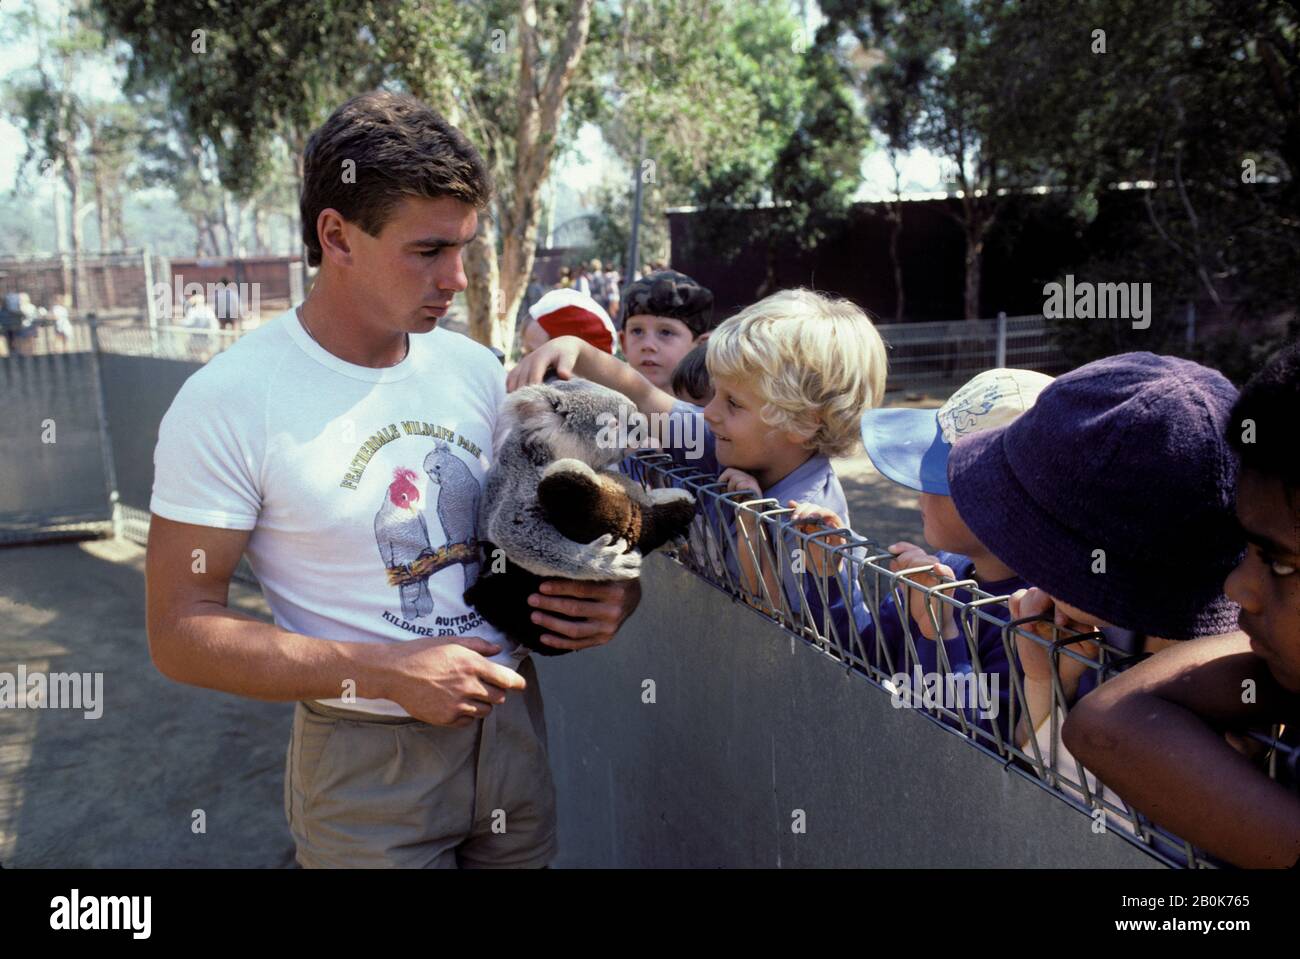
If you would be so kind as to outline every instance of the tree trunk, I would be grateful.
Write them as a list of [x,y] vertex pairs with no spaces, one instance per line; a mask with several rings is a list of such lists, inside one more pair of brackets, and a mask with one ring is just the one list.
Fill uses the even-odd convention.
[[[499,265],[499,298],[494,302],[476,304],[479,311],[487,309],[488,313],[471,314],[471,330],[490,331],[489,345],[508,351],[513,337],[512,320],[518,310],[532,270],[541,215],[540,190],[547,177],[554,152],[555,133],[569,86],[586,45],[593,0],[573,0],[566,34],[550,62],[544,81],[539,86],[535,68],[542,64],[537,26],[536,0],[520,0],[520,76],[518,81],[516,146],[510,193],[498,201],[502,249]],[[495,256],[480,256],[480,268],[489,268]]]
[[[225,256],[235,257],[235,238],[230,224],[231,220],[230,213],[230,197],[224,189],[220,193],[220,206],[221,224],[225,238]],[[216,255],[221,255],[219,250]]]
[[111,249],[111,242],[108,192],[102,169],[102,162],[97,159],[92,170],[92,181],[95,198],[98,233],[99,252],[106,253]]
[[980,277],[982,262],[982,240],[968,234],[966,242],[964,299],[964,319],[973,320],[980,318]]
[[513,346],[513,331],[504,322],[505,314],[496,308],[502,297],[499,267],[496,248],[496,229],[490,217],[479,218],[477,236],[465,247],[464,263],[468,284],[465,294],[470,337],[486,345],[495,346],[510,356]]
[[73,312],[78,312],[89,307],[84,288],[83,268],[81,263],[83,243],[81,225],[81,218],[78,214],[81,206],[82,196],[82,181],[79,158],[70,150],[64,164],[66,181],[71,195],[70,218],[70,241],[72,257],[72,282],[71,299]]
[[267,253],[267,246],[265,238],[265,212],[262,206],[254,202],[251,208],[252,220],[252,239],[254,255],[263,255]]
[[110,215],[112,226],[112,233],[115,240],[117,249],[124,251],[130,247],[124,224],[124,201],[120,185],[114,188],[110,210]]
[[901,204],[891,204],[889,217],[891,222],[891,226],[889,242],[889,251],[892,267],[895,291],[896,295],[894,317],[895,324],[904,322],[905,300],[905,294],[902,265],[899,250],[899,242],[903,226]]

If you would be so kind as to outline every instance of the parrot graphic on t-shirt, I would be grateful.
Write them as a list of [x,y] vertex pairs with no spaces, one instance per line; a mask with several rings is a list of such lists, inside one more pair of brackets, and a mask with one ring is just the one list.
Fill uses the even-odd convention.
[[[378,549],[385,565],[390,569],[407,565],[430,552],[430,541],[426,521],[420,509],[420,493],[414,481],[418,476],[413,470],[403,467],[394,469],[394,477],[387,489],[383,503],[375,517],[374,528]],[[425,616],[432,612],[434,604],[426,579],[419,578],[398,586],[403,616],[410,620]]]
[[468,589],[477,579],[479,568],[476,535],[478,508],[481,488],[467,464],[454,454],[449,444],[439,440],[424,460],[423,467],[430,480],[439,487],[436,509],[438,520],[444,531],[447,544],[473,543],[475,547],[471,554],[475,559],[464,561],[464,589]]

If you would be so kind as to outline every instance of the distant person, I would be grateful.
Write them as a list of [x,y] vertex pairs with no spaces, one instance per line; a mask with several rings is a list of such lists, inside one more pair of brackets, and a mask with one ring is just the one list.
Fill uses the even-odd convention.
[[568,289],[573,287],[574,283],[571,268],[567,266],[561,266],[558,280],[552,289]]
[[27,292],[12,292],[5,295],[5,335],[10,355],[30,355],[33,351],[39,313]]
[[68,309],[66,305],[66,295],[56,295],[52,301],[49,311],[60,352],[65,352],[69,347],[73,332],[72,326]]
[[601,260],[594,258],[589,263],[588,272],[589,294],[609,315],[608,280]]
[[585,264],[579,263],[574,274],[574,278],[573,287],[584,295],[591,296],[591,289],[590,278]]
[[218,332],[221,328],[216,314],[206,301],[201,293],[196,291],[187,298],[182,326],[193,331],[188,339],[188,348],[193,352],[206,355],[212,346],[211,332]]
[[213,308],[218,319],[220,329],[224,330],[228,329],[235,330],[239,328],[242,317],[242,306],[237,288],[228,278],[223,276],[213,293]]
[[[607,296],[606,312],[613,318],[618,318],[620,313],[621,287],[622,278],[616,266],[612,266],[609,270],[605,271],[605,280]],[[621,323],[616,319],[616,328],[621,331]]]

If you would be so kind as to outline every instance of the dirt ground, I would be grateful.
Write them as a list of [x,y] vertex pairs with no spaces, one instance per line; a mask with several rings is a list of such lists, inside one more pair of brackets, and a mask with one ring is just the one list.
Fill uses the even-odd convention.
[[[294,867],[293,846],[283,814],[283,772],[293,704],[261,702],[173,683],[150,664],[145,633],[144,548],[122,539],[0,548],[0,673],[18,670],[102,674],[102,716],[87,719],[82,709],[11,709],[0,715],[0,863],[5,867]],[[854,529],[884,544],[921,535],[915,495],[886,481],[862,455],[835,462],[849,502]],[[259,593],[235,583],[230,604],[269,621],[269,613]]]

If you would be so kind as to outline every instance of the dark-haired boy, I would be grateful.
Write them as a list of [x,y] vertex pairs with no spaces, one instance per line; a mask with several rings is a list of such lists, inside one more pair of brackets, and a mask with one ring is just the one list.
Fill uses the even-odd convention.
[[[255,330],[186,381],[160,425],[147,562],[148,638],[156,667],[177,681],[264,700],[297,701],[287,762],[283,805],[303,866],[546,866],[555,851],[555,812],[541,701],[530,659],[462,600],[480,565],[475,521],[506,373],[489,349],[437,325],[467,281],[460,257],[491,194],[487,169],[475,148],[439,115],[410,96],[377,91],[348,100],[312,135],[304,154],[301,211],[308,262],[321,268],[307,302]],[[567,650],[607,642],[636,604],[637,586],[552,581],[536,598],[535,620],[568,639],[552,643]],[[226,607],[229,579],[245,550],[275,618],[275,627],[233,612]],[[579,618],[571,624],[541,609]]]
[[1073,708],[1062,731],[1065,745],[1112,789],[1154,821],[1215,856],[1242,867],[1290,867],[1300,865],[1300,796],[1269,778],[1225,740],[1224,735],[1300,721],[1300,456],[1297,452],[1296,424],[1300,419],[1300,342],[1283,349],[1245,386],[1228,419],[1227,438],[1240,457],[1236,510],[1250,548],[1224,584],[1227,597],[1241,605],[1240,633],[1189,641],[1171,646],[1096,689]]
[[704,342],[716,324],[713,317],[713,295],[709,290],[684,274],[670,270],[659,270],[631,283],[624,292],[620,328],[621,345],[628,364],[660,390],[671,394],[673,373],[679,362],[697,345]]

